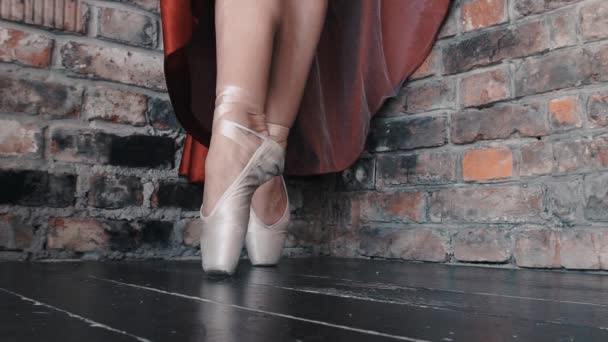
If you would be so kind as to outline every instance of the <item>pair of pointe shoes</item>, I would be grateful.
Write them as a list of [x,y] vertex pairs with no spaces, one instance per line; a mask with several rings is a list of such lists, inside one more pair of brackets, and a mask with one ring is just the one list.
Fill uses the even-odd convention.
[[243,246],[246,245],[249,258],[254,266],[265,266],[276,265],[281,257],[287,232],[287,227],[290,218],[289,203],[285,181],[281,178],[287,204],[281,218],[272,225],[265,224],[255,213],[251,205],[253,194],[257,188],[276,176],[282,175],[284,167],[286,142],[289,128],[272,124],[266,124],[268,135],[264,135],[237,122],[223,117],[227,113],[238,111],[245,112],[249,115],[264,115],[261,109],[255,106],[249,95],[244,89],[234,86],[227,86],[218,93],[213,122],[213,134],[219,134],[240,146],[239,148],[252,154],[242,170],[217,201],[208,216],[203,215],[203,205],[200,212],[202,222],[201,245],[202,267],[206,273],[230,275],[235,272]]

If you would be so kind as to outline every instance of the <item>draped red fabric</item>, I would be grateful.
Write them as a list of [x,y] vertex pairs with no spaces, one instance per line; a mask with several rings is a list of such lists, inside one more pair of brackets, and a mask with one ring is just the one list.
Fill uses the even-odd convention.
[[[340,171],[349,167],[363,151],[371,119],[386,99],[395,96],[407,78],[423,61],[429,53],[449,6],[449,0],[329,0],[327,15],[296,121],[290,132],[286,158],[285,175],[309,175]],[[216,58],[215,53],[214,4],[213,0],[161,0],[161,8],[165,57],[165,75],[169,93],[177,118],[188,133],[178,173],[193,182],[204,182],[204,164],[210,136],[215,96]]]

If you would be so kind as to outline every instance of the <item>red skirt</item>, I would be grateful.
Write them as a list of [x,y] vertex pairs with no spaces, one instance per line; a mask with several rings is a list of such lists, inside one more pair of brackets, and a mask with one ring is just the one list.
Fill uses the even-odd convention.
[[[330,0],[324,25],[296,120],[290,132],[286,154],[285,175],[310,175],[341,171],[349,167],[363,153],[371,119],[386,99],[395,96],[407,78],[424,60],[430,51],[438,31],[447,13],[450,0]],[[165,59],[165,74],[169,95],[177,118],[188,133],[178,173],[193,182],[204,182],[204,165],[210,137],[215,97],[216,65],[214,15],[214,4],[212,0],[161,0],[161,6]]]

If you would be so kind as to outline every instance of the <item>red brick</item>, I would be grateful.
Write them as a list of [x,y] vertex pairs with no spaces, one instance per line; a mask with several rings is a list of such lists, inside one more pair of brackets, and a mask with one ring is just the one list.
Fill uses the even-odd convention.
[[159,53],[136,51],[121,48],[97,46],[73,42],[68,42],[61,47],[62,66],[74,74],[91,78],[108,80],[135,85],[156,90],[166,90],[165,81],[163,71],[163,62],[162,55]]
[[99,251],[106,249],[109,245],[109,237],[105,232],[103,223],[95,219],[89,218],[54,218],[49,221],[49,229],[47,239],[47,248],[54,249],[64,249],[79,252]]
[[549,117],[554,131],[562,131],[574,128],[582,127],[582,121],[579,109],[578,98],[575,96],[563,96],[565,97],[556,98],[549,101],[548,105]]
[[85,117],[89,120],[95,120],[97,119],[119,123],[126,123],[138,126],[142,126],[146,124],[147,97],[145,95],[117,89],[105,87],[97,87],[86,91],[83,112]]
[[534,21],[523,23],[513,27],[504,27],[480,31],[479,33],[472,36],[455,42],[446,46],[443,51],[444,74],[452,74],[470,70],[477,67],[496,63],[504,59],[512,59],[531,55],[548,49],[549,43],[549,37],[542,21]]
[[200,247],[201,225],[201,220],[197,218],[198,219],[189,220],[186,224],[183,233],[183,241],[186,246],[195,247]]
[[458,221],[475,222],[522,222],[537,219],[543,209],[543,200],[542,189],[537,185],[519,186],[482,186],[476,185],[463,187],[447,188],[435,191],[431,194],[429,210],[431,221],[436,222]]
[[552,145],[544,142],[545,141],[534,141],[521,146],[521,160],[519,164],[519,172],[520,176],[528,176],[549,174],[553,171],[554,163]]
[[435,109],[448,108],[453,108],[455,100],[454,82],[449,79],[416,82],[409,84],[406,88],[406,112],[413,113],[427,111]]
[[411,79],[417,79],[437,74],[438,60],[438,56],[441,50],[436,49],[432,49],[428,56],[427,56],[423,62],[409,77]]
[[512,135],[516,133],[520,136],[543,136],[549,133],[546,121],[538,103],[530,104],[499,104],[491,107],[480,109],[471,109],[458,112],[452,114],[451,127],[451,138],[453,143],[458,144],[468,143],[480,140],[488,140],[509,138]]
[[473,1],[466,2],[462,4],[461,13],[461,22],[464,31],[469,31],[487,27],[506,22],[507,18],[506,11],[505,0],[471,0]]
[[157,45],[158,29],[158,24],[156,20],[151,17],[134,12],[111,8],[100,8],[98,14],[98,19],[99,25],[98,36],[104,38],[134,45],[153,48]]
[[0,77],[0,112],[9,112],[31,114],[48,115],[57,118],[78,116],[80,112],[82,92],[82,88],[49,81],[18,79],[10,77]]
[[440,28],[438,35],[438,39],[441,39],[454,36],[454,35],[458,34],[458,20],[459,16],[457,16],[458,12],[459,12],[457,6],[452,6],[449,12],[447,17]]
[[508,77],[503,68],[498,68],[464,77],[460,84],[461,103],[466,107],[472,106],[476,106],[510,98],[509,81]]
[[6,120],[0,119],[0,155],[9,156],[17,156],[40,155],[42,147],[41,144],[42,143],[41,138],[42,133],[40,128],[33,124],[22,123],[15,120]]
[[504,231],[493,229],[486,229],[481,228],[477,229],[467,229],[459,231],[456,235],[454,241],[454,256],[458,261],[473,262],[486,262],[503,263],[509,260],[511,256],[511,243]]
[[365,229],[361,231],[360,255],[410,260],[436,262],[444,262],[447,258],[447,253],[444,238],[436,231],[428,229],[417,228],[413,229]]
[[53,39],[37,34],[32,34],[13,29],[0,27],[0,61],[5,62],[15,62],[26,65],[36,67],[48,67],[51,61],[51,53],[54,43]]
[[513,176],[513,159],[512,152],[509,148],[503,147],[490,147],[486,148],[471,149],[465,152],[463,159],[463,177],[465,181],[474,180],[486,180],[493,179],[508,178]]
[[456,180],[457,160],[457,154],[453,152],[425,152],[427,151],[412,155],[383,155],[378,157],[377,166],[377,179],[376,183],[378,188],[386,188],[391,186],[409,184],[432,184],[452,182]]
[[605,1],[599,1],[597,2],[588,4],[581,8],[580,13],[580,25],[581,35],[584,41],[600,39],[608,37],[608,3]]
[[515,252],[515,258],[518,266],[522,267],[541,268],[559,268],[561,264],[559,232],[545,229],[533,229],[524,231],[517,233]]
[[[21,0],[3,0],[11,9],[0,12],[0,18],[39,26],[82,34],[86,33],[87,24],[89,17],[89,9],[88,4],[80,0],[72,0],[54,1],[51,8],[42,5],[42,1],[38,0],[38,5],[34,5],[32,0],[29,4]],[[47,1],[47,5],[51,3]]]
[[590,95],[587,102],[587,111],[589,122],[591,127],[606,126],[608,125],[608,92],[603,92]]
[[358,206],[359,210],[358,217],[365,221],[394,222],[423,222],[425,219],[424,215],[425,207],[425,195],[421,192],[404,192],[386,193],[368,192],[353,198],[353,206]]

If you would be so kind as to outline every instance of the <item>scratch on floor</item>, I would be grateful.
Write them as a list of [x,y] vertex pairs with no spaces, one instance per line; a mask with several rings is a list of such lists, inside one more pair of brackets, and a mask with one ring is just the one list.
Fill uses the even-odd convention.
[[89,276],[90,278],[111,283],[122,286],[127,286],[178,297],[204,302],[231,307],[238,309],[259,313],[291,319],[346,330],[357,332],[365,334],[373,335],[400,340],[414,342],[429,342],[431,341],[384,333],[378,331],[362,329],[310,319],[284,314],[246,307],[238,305],[221,302],[199,297],[157,289],[155,288],[117,281],[110,279],[102,278],[94,276]]
[[31,302],[35,305],[43,306],[50,309],[63,313],[73,318],[83,321],[87,323],[92,327],[97,327],[131,337],[139,341],[144,342],[152,342],[145,338],[134,335],[122,330],[117,329],[109,326],[87,318],[73,313],[59,308],[33,299],[3,288],[0,288],[0,292],[1,291],[11,294],[20,298],[25,301]]

